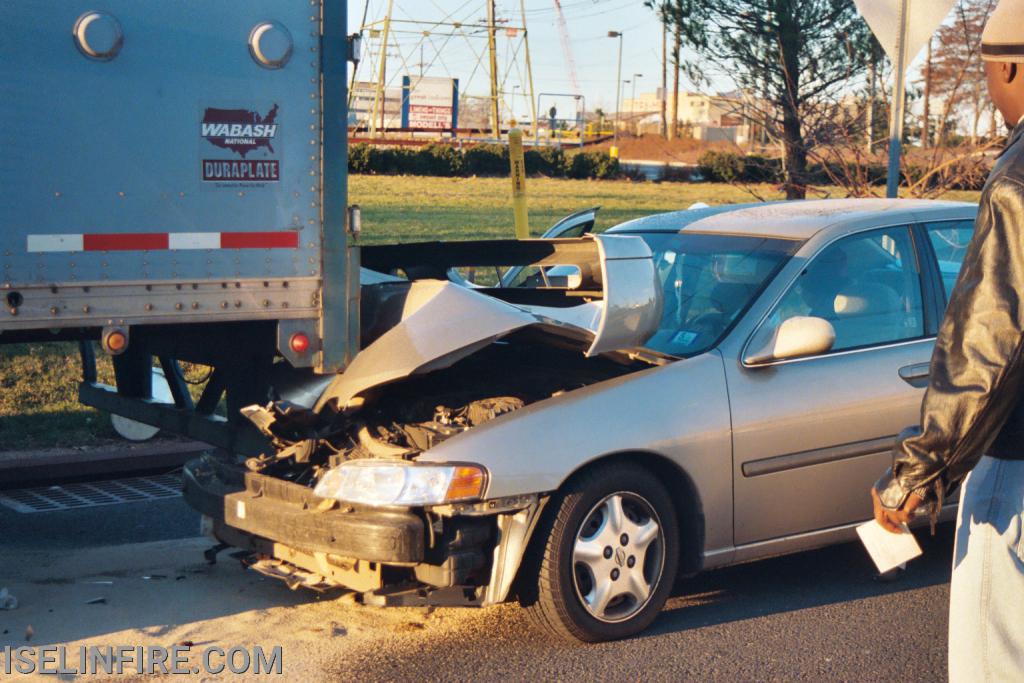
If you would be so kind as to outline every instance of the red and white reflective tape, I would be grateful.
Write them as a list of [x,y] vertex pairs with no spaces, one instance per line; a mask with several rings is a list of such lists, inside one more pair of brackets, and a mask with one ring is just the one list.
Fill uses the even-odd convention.
[[268,232],[150,233],[41,234],[27,236],[27,251],[31,253],[154,250],[179,250],[299,248],[299,234],[294,231],[272,231]]

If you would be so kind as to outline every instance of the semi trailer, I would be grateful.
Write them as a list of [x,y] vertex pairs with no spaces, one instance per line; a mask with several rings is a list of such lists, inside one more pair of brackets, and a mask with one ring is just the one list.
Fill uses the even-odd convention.
[[[358,37],[346,33],[346,5],[342,0],[108,1],[100,8],[83,1],[12,0],[0,6],[0,305],[0,344],[78,342],[83,370],[78,392],[82,404],[210,444],[210,452],[184,467],[184,494],[218,544],[244,548],[251,568],[285,579],[292,586],[349,588],[369,604],[495,604],[521,594],[513,586],[555,482],[526,491],[499,481],[488,467],[470,462],[419,462],[436,446],[573,391],[666,364],[668,356],[640,348],[661,318],[661,292],[650,249],[636,236],[591,235],[593,210],[558,228],[556,238],[360,246],[360,211],[347,200],[346,66],[358,57]],[[660,606],[657,597],[630,618],[588,621],[560,633],[591,639],[614,637],[643,628]],[[208,365],[211,374],[194,400],[180,364]],[[112,387],[97,380],[96,352],[111,356],[116,381]],[[153,398],[154,367],[166,378],[173,403]]]

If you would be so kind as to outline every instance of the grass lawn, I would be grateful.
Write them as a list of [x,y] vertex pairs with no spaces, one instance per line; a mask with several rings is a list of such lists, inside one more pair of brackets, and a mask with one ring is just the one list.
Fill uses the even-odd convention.
[[[510,180],[500,178],[461,178],[353,176],[349,185],[350,201],[362,207],[364,239],[367,244],[392,241],[447,240],[481,238],[508,238],[514,234],[510,198]],[[698,201],[714,204],[754,201],[751,195],[738,188],[722,184],[649,183],[624,181],[596,181],[553,179],[528,179],[527,186],[531,232],[537,236],[562,217],[581,209],[601,205],[597,229],[605,229],[626,220],[654,213],[685,208]],[[767,193],[770,188],[757,188]]]
[[[349,201],[362,206],[364,243],[511,237],[513,233],[509,179],[369,176],[351,176],[349,183]],[[77,404],[76,387],[81,372],[75,344],[0,346],[0,450],[19,450],[33,448],[91,446],[118,439],[106,415]],[[659,183],[620,181],[585,181],[554,179],[528,179],[531,232],[538,235],[563,216],[580,209],[600,205],[598,231],[626,220],[668,210],[684,209],[696,201],[717,204],[755,201],[752,195],[741,188],[722,184]],[[101,381],[113,382],[110,361],[98,353]],[[757,195],[772,199],[783,198],[772,186],[754,186]],[[978,193],[952,193],[947,198],[977,201]],[[841,197],[843,192],[835,188],[830,196]]]
[[[389,176],[351,176],[349,183],[349,201],[362,207],[364,242],[370,244],[395,241],[447,240],[482,238],[507,238],[513,235],[509,180],[500,178],[452,178]],[[528,179],[527,186],[531,232],[537,236],[559,219],[577,210],[600,205],[597,230],[602,230],[627,220],[655,213],[686,208],[697,201],[714,205],[756,201],[753,195],[741,188],[727,184],[573,180],[559,179]],[[783,195],[768,184],[751,186],[758,196],[782,200]],[[947,199],[977,201],[977,192],[956,192],[948,194]],[[825,188],[831,197],[845,196],[840,188]]]
[[[58,446],[71,447],[83,445],[96,445],[121,438],[113,430],[107,416],[94,409],[79,404],[77,400],[77,384],[81,377],[81,364],[79,360],[77,344],[69,343],[21,344],[0,346],[0,450],[22,450]],[[113,370],[109,358],[97,353],[97,371],[102,382],[113,383]]]

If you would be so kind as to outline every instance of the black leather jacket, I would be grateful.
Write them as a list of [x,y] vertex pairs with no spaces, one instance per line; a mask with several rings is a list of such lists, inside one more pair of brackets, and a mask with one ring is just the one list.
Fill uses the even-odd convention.
[[1024,124],[1018,124],[1005,151],[998,159],[982,193],[975,232],[964,259],[960,277],[951,295],[932,355],[930,382],[923,401],[920,426],[903,430],[895,446],[892,468],[875,484],[884,507],[899,509],[912,491],[924,495],[936,514],[944,496],[951,492],[986,453],[997,457],[1024,458],[1024,289]]

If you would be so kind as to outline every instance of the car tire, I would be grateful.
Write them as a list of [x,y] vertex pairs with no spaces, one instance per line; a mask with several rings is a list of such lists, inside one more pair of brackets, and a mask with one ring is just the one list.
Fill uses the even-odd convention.
[[538,627],[563,639],[593,642],[621,639],[641,632],[655,620],[669,595],[678,569],[679,529],[675,507],[663,484],[649,471],[635,464],[616,462],[592,467],[572,479],[552,498],[533,538],[519,589],[519,600]]

